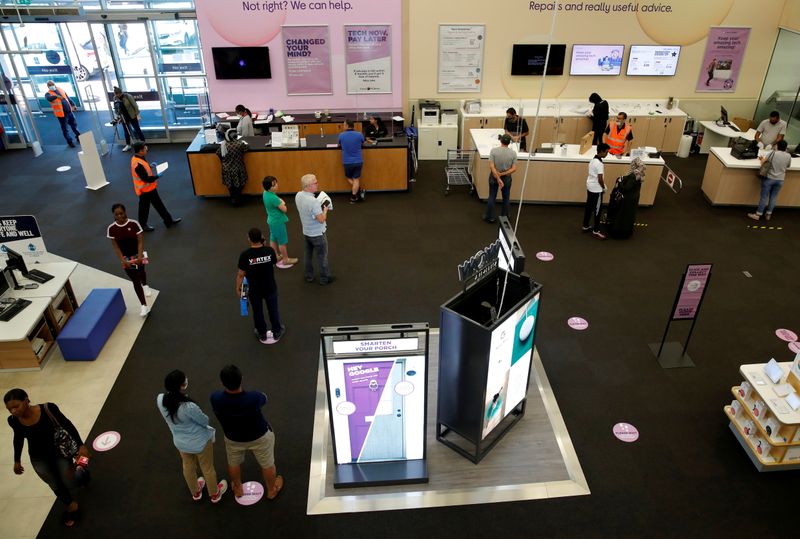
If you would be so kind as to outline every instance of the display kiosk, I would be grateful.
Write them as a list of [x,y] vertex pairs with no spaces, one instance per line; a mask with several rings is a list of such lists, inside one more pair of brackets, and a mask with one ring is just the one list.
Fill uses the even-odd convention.
[[321,328],[322,354],[327,390],[334,459],[334,488],[340,488],[428,482],[426,452],[427,380],[429,327],[426,323],[341,327],[325,327]]
[[437,440],[477,464],[524,415],[542,287],[525,274],[517,275],[497,267],[440,307],[441,320],[437,422]]

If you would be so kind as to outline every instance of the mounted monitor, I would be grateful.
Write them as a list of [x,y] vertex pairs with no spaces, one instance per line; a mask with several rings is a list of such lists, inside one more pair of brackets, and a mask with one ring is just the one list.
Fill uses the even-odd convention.
[[626,74],[629,76],[674,76],[676,73],[681,46],[647,45],[633,45],[630,52],[628,62]]
[[218,80],[229,79],[271,79],[271,71],[268,47],[212,47],[212,53],[214,65],[215,75]]
[[570,75],[620,75],[625,46],[623,45],[583,45],[575,44],[572,49],[572,57],[570,67]]
[[511,75],[528,76],[545,75],[545,60],[547,59],[547,70],[546,75],[563,75],[563,70],[566,51],[566,44],[555,44],[549,45],[550,51],[549,59],[547,56],[548,49],[548,45],[536,44],[513,44]]

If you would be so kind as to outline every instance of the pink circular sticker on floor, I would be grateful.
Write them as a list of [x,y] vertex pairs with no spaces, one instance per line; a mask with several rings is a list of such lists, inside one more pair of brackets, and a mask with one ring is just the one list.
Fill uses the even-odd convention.
[[788,342],[788,347],[792,352],[796,353],[800,353],[800,342],[790,342],[789,344]]
[[615,437],[624,442],[630,443],[638,440],[639,436],[639,432],[637,428],[632,425],[628,423],[618,423],[613,426],[612,431]]
[[93,449],[100,452],[107,451],[117,446],[121,440],[121,435],[116,431],[107,431],[97,436],[94,440],[92,444]]
[[551,261],[554,259],[554,255],[552,253],[545,251],[541,251],[536,253],[536,258],[542,261]]
[[243,483],[243,496],[239,497],[234,497],[237,503],[244,506],[252,505],[260,501],[264,494],[264,488],[262,484],[256,481],[251,481]]
[[776,329],[775,333],[777,337],[787,342],[793,342],[798,340],[798,337],[796,333],[790,330],[786,329]]
[[586,330],[589,326],[588,321],[580,317],[572,317],[568,319],[568,324],[570,328],[581,331]]

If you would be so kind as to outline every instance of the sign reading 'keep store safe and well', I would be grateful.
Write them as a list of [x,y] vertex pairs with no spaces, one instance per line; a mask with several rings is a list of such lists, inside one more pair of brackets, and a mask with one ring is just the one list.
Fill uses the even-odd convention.
[[695,318],[702,300],[712,268],[712,264],[689,264],[684,274],[680,292],[677,298],[674,311],[672,317],[673,320],[691,320]]

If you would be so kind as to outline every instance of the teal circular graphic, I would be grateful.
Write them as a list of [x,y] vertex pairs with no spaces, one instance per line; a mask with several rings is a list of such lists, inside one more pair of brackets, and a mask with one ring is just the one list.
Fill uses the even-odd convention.
[[52,50],[48,50],[45,54],[45,57],[48,62],[52,64],[59,64],[61,60],[61,58],[60,54],[56,51]]

